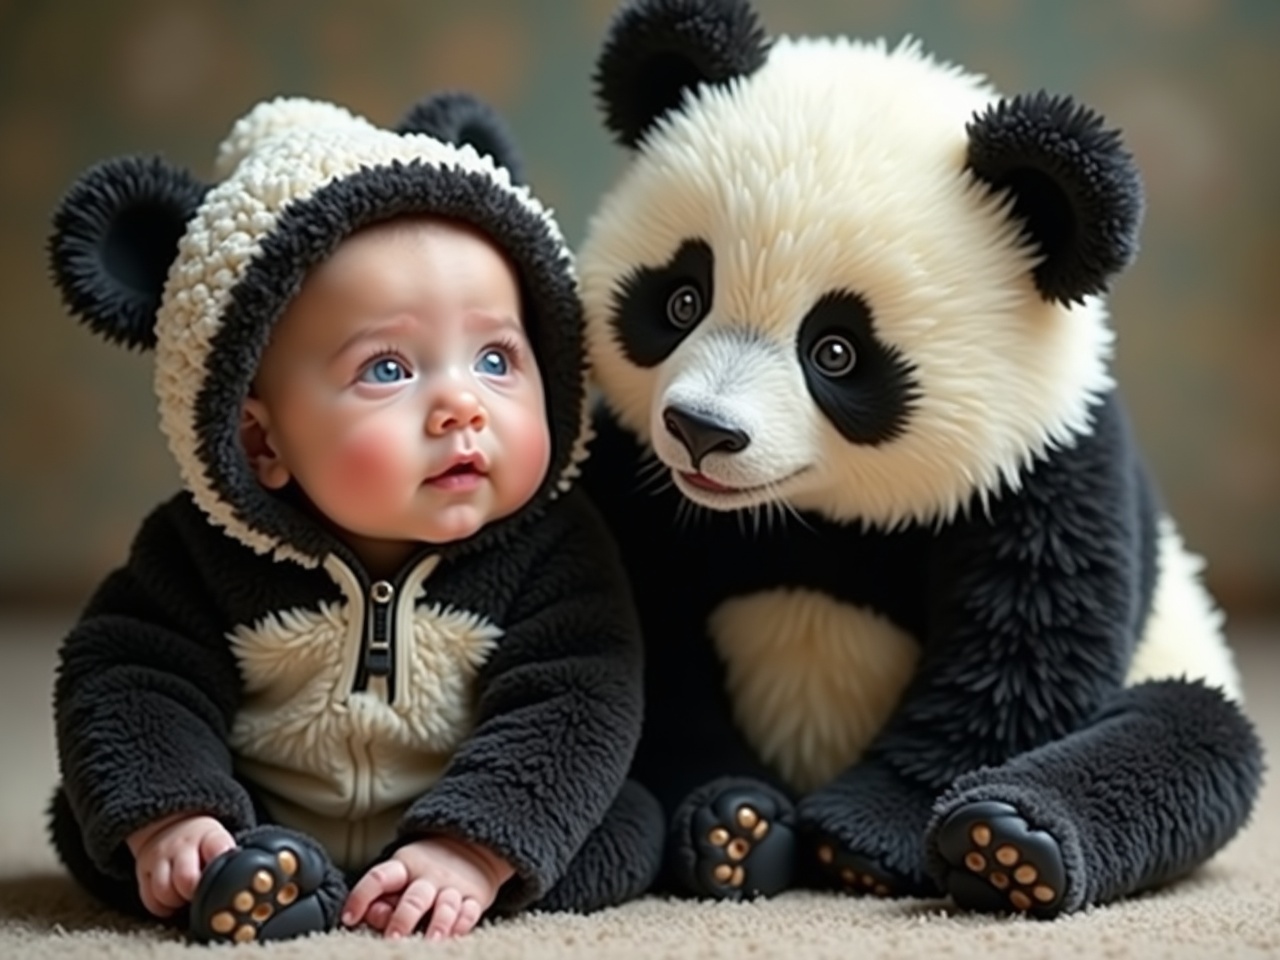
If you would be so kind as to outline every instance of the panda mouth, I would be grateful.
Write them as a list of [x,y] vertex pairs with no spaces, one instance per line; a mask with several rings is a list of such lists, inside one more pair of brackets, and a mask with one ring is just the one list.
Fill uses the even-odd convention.
[[702,490],[714,493],[740,493],[753,488],[737,488],[721,483],[702,473],[679,472],[680,477],[688,484]]
[[803,467],[798,470],[778,480],[750,486],[738,487],[725,484],[701,472],[673,471],[681,481],[696,490],[707,493],[724,497],[735,497],[750,496],[777,490],[784,484],[808,469],[808,467]]

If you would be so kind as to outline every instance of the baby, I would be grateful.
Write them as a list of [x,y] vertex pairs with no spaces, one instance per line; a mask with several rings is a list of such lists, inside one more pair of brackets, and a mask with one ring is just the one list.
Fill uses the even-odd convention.
[[53,844],[85,888],[119,909],[185,923],[196,940],[275,940],[344,925],[439,938],[467,933],[483,916],[526,908],[588,910],[624,901],[648,889],[660,862],[664,827],[655,801],[625,777],[640,731],[642,679],[638,628],[613,543],[573,482],[585,450],[584,352],[571,257],[551,216],[518,181],[518,162],[508,130],[486,104],[456,92],[423,100],[395,130],[382,130],[332,104],[282,98],[259,105],[237,124],[219,153],[220,183],[209,188],[157,158],[123,157],[86,171],[58,207],[49,251],[67,307],[110,340],[154,350],[161,422],[187,488],[147,517],[125,564],[102,583],[63,646],[54,699],[61,778],[51,809]]

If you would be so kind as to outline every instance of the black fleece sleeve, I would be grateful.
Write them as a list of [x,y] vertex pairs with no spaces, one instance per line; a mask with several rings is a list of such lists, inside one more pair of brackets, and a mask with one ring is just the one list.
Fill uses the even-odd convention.
[[542,539],[496,651],[479,678],[478,725],[454,757],[441,780],[406,812],[398,831],[402,842],[433,832],[456,835],[488,846],[514,866],[517,874],[501,890],[494,908],[504,912],[518,909],[542,897],[560,877],[581,843],[601,820],[620,790],[639,738],[642,715],[642,670],[640,638],[632,601],[613,543],[595,511],[576,490],[552,504],[546,521],[552,535]]
[[197,575],[174,517],[182,505],[174,500],[154,512],[145,522],[132,547],[129,561],[103,582],[61,647],[54,692],[56,742],[62,782],[91,859],[105,872],[124,879],[133,875],[133,859],[124,842],[131,832],[155,820],[178,812],[203,812],[218,818],[233,832],[253,825],[253,806],[244,788],[234,780],[226,733],[240,695],[239,677],[232,653],[217,625],[219,620]]

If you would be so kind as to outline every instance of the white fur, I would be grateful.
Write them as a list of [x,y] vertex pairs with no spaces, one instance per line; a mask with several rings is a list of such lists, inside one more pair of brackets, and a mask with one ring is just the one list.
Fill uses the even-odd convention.
[[793,788],[807,793],[856,761],[875,734],[883,727],[916,668],[920,646],[911,636],[877,614],[835,600],[814,590],[778,589],[729,600],[714,612],[708,624],[715,646],[726,665],[727,684],[736,721],[752,746]]
[[1224,618],[1200,580],[1203,560],[1187,551],[1172,519],[1167,516],[1161,518],[1158,551],[1159,575],[1151,612],[1126,679],[1130,685],[1149,680],[1180,678],[1205,681],[1208,685],[1220,688],[1228,698],[1240,702],[1243,698],[1239,675],[1223,631]]
[[[761,428],[742,456],[711,454],[703,471],[722,482],[777,481],[785,464],[810,467],[788,484],[755,492],[751,502],[779,498],[838,520],[859,519],[886,527],[948,519],[973,495],[1012,484],[1036,457],[1090,429],[1089,404],[1113,385],[1106,368],[1112,341],[1103,304],[1094,299],[1072,309],[1045,303],[1032,284],[1033,252],[1023,245],[1003,201],[965,173],[966,123],[997,96],[983,79],[929,58],[912,42],[894,48],[840,38],[781,40],[756,75],[699,93],[651,132],[593,219],[579,257],[592,363],[602,393],[615,414],[675,470],[688,468],[682,451],[665,440],[659,412],[672,397],[710,397],[716,385],[727,385],[714,407],[726,417]],[[903,435],[878,447],[851,445],[815,409],[796,367],[795,334],[800,320],[823,294],[840,289],[855,291],[869,301],[878,337],[911,359],[922,395]],[[701,238],[715,250],[714,300],[703,324],[663,365],[643,370],[626,360],[610,325],[619,282],[637,267],[662,265],[689,238]],[[723,348],[719,330],[752,330],[789,360],[774,362],[746,348]],[[751,364],[770,386],[767,408],[747,397],[739,365]],[[689,497],[720,509],[745,506],[743,498],[716,497],[682,487]]]

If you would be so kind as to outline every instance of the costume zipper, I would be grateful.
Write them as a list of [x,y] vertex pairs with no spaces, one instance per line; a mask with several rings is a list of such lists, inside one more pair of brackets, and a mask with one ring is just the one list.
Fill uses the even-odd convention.
[[395,700],[397,647],[400,630],[411,630],[411,610],[408,624],[400,623],[406,585],[410,593],[415,589],[414,585],[426,577],[435,564],[429,560],[432,566],[424,569],[421,561],[411,564],[400,571],[395,580],[381,579],[373,581],[364,591],[364,609],[361,642],[352,689],[353,693],[367,691],[371,677],[386,678],[386,699],[389,704]]
[[377,580],[370,586],[367,613],[366,641],[364,651],[364,671],[367,676],[387,677],[391,673],[393,634],[392,623],[395,609],[396,587],[388,580]]

